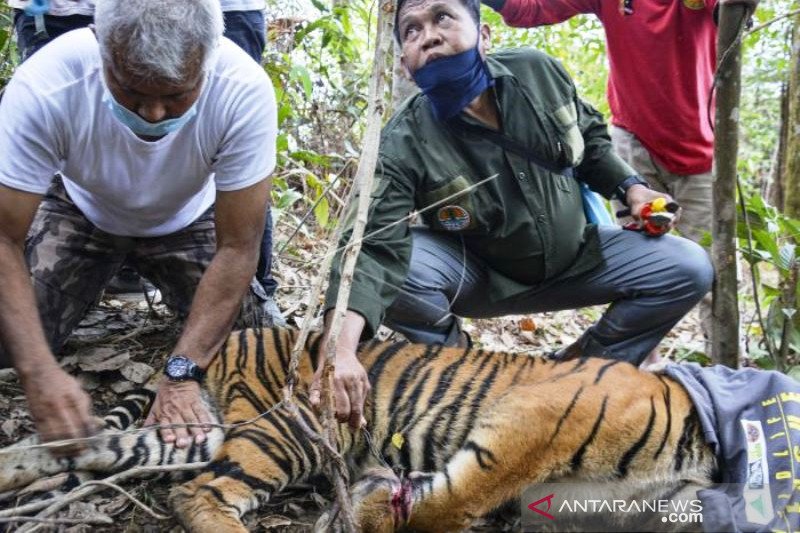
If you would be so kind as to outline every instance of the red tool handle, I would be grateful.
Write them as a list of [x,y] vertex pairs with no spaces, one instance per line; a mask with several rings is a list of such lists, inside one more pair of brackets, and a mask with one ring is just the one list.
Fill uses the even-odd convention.
[[[666,204],[665,211],[653,212],[652,202],[645,204],[642,209],[640,215],[641,222],[632,222],[623,226],[624,229],[634,231],[641,231],[649,236],[658,237],[668,232],[678,210],[680,205],[673,201]],[[628,208],[617,212],[618,217],[630,216],[632,211]]]

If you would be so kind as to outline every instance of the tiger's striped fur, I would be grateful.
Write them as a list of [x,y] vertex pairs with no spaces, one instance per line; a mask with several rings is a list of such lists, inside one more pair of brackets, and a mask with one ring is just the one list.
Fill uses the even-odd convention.
[[[709,484],[716,464],[712,453],[704,442],[695,410],[683,387],[668,378],[640,371],[627,363],[591,358],[559,363],[529,356],[436,346],[371,343],[359,354],[373,386],[365,411],[373,447],[368,446],[365,434],[340,428],[339,437],[357,481],[352,490],[355,510],[364,531],[393,531],[406,526],[418,531],[455,531],[516,496],[530,483],[570,479],[605,482],[618,498],[674,494],[690,483]],[[173,489],[170,499],[174,512],[189,531],[245,531],[240,518],[286,486],[321,471],[322,457],[285,408],[280,407],[252,424],[210,433],[207,442],[180,450],[159,441],[153,432],[123,435],[116,430],[131,418],[123,410],[106,420],[109,427],[86,454],[72,460],[54,459],[46,451],[30,450],[0,457],[0,491],[23,485],[41,476],[72,469],[113,472],[144,464],[160,464],[213,459],[209,466],[194,479]],[[296,333],[287,329],[234,331],[209,369],[206,378],[209,404],[225,424],[247,421],[280,402]],[[318,431],[322,429],[309,404],[307,392],[319,346],[319,336],[310,340],[301,362],[297,401],[305,424]],[[377,458],[375,448],[390,466],[409,474],[402,480]],[[404,442],[399,448],[391,443],[393,435],[402,434]],[[128,405],[135,411],[146,397],[142,395]]]

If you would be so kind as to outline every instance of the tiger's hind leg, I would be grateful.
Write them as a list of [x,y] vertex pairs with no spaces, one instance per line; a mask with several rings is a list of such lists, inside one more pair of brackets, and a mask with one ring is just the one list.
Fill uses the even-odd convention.
[[240,519],[245,512],[258,507],[258,498],[246,483],[234,478],[226,476],[218,477],[214,472],[204,472],[193,480],[173,489],[170,494],[170,504],[176,516],[186,530],[199,533],[242,532],[248,531]]
[[[257,508],[289,483],[299,481],[305,477],[316,473],[321,462],[318,451],[304,437],[289,414],[281,409],[253,424],[233,429],[226,437],[225,442],[213,460],[197,478],[174,489],[170,495],[170,504],[176,516],[187,531],[204,533],[239,532],[247,531],[241,520],[244,514]],[[303,417],[311,420],[310,415]]]

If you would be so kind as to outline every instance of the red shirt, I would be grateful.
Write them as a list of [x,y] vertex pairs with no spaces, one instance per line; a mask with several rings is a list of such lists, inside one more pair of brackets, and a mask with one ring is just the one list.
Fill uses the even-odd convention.
[[713,134],[708,120],[707,109],[716,61],[716,27],[712,15],[716,0],[631,0],[632,14],[622,14],[623,0],[507,0],[500,12],[508,25],[520,27],[528,27],[558,23],[580,13],[593,13],[599,17],[605,29],[610,70],[607,93],[612,114],[612,123],[633,132],[659,163],[672,173],[683,175],[703,173],[711,170],[713,155]]

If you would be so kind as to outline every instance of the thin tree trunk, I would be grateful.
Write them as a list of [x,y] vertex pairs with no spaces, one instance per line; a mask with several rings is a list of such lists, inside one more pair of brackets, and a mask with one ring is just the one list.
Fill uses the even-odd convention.
[[392,111],[394,112],[407,98],[416,93],[418,89],[414,83],[408,79],[407,74],[401,62],[401,50],[398,43],[394,40],[394,58],[392,82]]
[[[401,55],[401,46],[394,37],[394,26],[395,18],[394,13],[389,22],[391,29],[392,38],[393,56],[392,87],[391,86],[392,98],[392,107],[390,111],[394,113],[403,102],[418,91],[417,87],[411,79],[402,64]],[[397,0],[392,0],[393,9],[396,9]]]
[[[789,337],[794,325],[794,316],[788,316],[784,313],[780,313],[783,321],[779,352],[776,363],[776,369],[784,373],[788,367],[789,343]],[[784,279],[781,288],[781,299],[783,309],[796,309],[797,299],[798,265],[793,263],[788,277]]]
[[794,30],[793,43],[790,62],[791,67],[789,83],[787,93],[787,113],[785,117],[786,124],[784,141],[785,147],[783,173],[784,171],[784,190],[785,198],[784,209],[786,214],[794,218],[800,218],[800,14],[794,18]]
[[712,257],[716,273],[713,290],[712,358],[714,362],[734,368],[738,366],[738,339],[739,321],[736,264],[736,173],[738,146],[739,108],[741,81],[741,41],[739,37],[746,12],[744,6],[720,4],[718,41],[717,88],[715,131],[715,175],[713,194],[715,216],[712,225]]
[[761,192],[771,205],[776,206],[783,211],[785,204],[786,176],[786,145],[788,138],[789,108],[788,89],[788,81],[782,84],[780,112],[781,122],[778,143],[773,159],[771,172],[764,185]]

